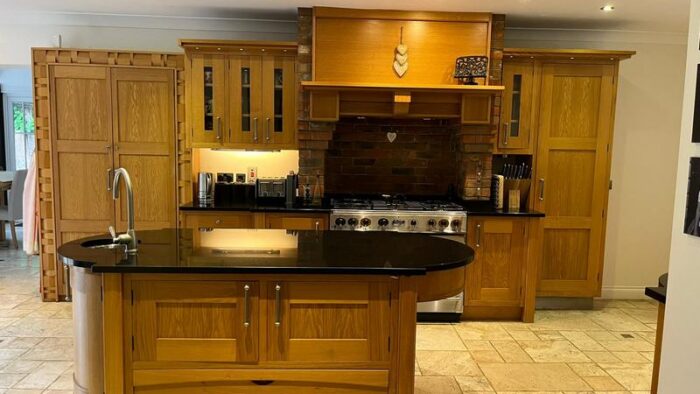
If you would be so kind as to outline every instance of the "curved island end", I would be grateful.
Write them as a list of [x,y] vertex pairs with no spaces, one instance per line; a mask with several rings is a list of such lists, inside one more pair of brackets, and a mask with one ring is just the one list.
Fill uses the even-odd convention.
[[126,255],[123,247],[112,247],[108,236],[92,237],[64,244],[57,252],[71,269],[75,344],[75,393],[138,393],[409,393],[413,393],[417,300],[426,301],[456,294],[463,290],[465,266],[472,261],[475,252],[459,242],[420,234],[266,230],[212,230],[168,229],[139,232],[138,252]]

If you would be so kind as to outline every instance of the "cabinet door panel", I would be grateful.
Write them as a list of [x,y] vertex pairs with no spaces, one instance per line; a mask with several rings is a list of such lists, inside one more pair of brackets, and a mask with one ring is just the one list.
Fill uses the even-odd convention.
[[531,131],[533,92],[534,66],[532,63],[504,63],[503,76],[505,90],[503,96],[502,118],[499,136],[499,149],[505,150],[510,149],[531,149]]
[[233,56],[228,58],[228,67],[229,73],[227,90],[228,102],[228,131],[227,142],[235,144],[242,144],[246,145],[259,143],[263,140],[262,97],[262,61],[260,56]]
[[227,110],[226,101],[226,65],[225,58],[220,55],[212,55],[197,54],[192,55],[191,74],[192,78],[191,83],[192,90],[191,94],[192,134],[193,147],[209,147],[216,146],[224,142],[224,124]]
[[[174,77],[172,70],[131,68],[127,69],[114,68],[112,72],[112,91],[114,135],[115,165],[127,169],[131,177],[134,191],[134,211],[137,229],[156,229],[176,226],[177,211],[176,206],[175,112]],[[127,218],[125,189],[122,184],[116,217],[116,224],[119,231],[125,231]]]
[[472,306],[520,306],[522,302],[521,290],[522,286],[522,275],[526,258],[526,220],[500,219],[485,218],[475,220],[471,223],[469,231],[469,244],[476,252],[474,262],[467,266],[467,307]]
[[262,98],[264,143],[275,145],[293,145],[295,141],[295,132],[296,128],[295,119],[296,112],[295,103],[296,87],[295,58],[290,56],[265,56],[262,61],[263,83],[263,91]]
[[389,354],[388,347],[390,321],[389,306],[389,284],[385,283],[313,282],[282,282],[271,284],[269,298],[273,304],[268,308],[270,315],[270,358],[277,361],[304,362],[373,362],[388,361]]
[[612,126],[612,113],[614,93],[613,76],[616,69],[611,65],[560,64],[545,64],[542,68],[542,77],[539,124],[538,159],[536,176],[535,209],[545,212],[546,216],[543,220],[544,240],[538,290],[539,295],[583,297],[599,296],[603,253],[604,225],[604,214],[608,196],[609,148]]
[[257,282],[179,281],[133,281],[132,285],[134,298],[133,315],[134,350],[133,361],[149,361],[254,362],[258,360],[258,327],[259,288]]
[[109,68],[96,66],[72,66],[49,66],[49,83],[52,130],[52,153],[56,226],[59,236],[57,240],[58,245],[68,241],[63,239],[61,235],[79,232],[92,234],[106,232],[108,226],[114,222],[114,206],[111,195],[110,175],[113,167],[112,146],[112,130],[110,84]]

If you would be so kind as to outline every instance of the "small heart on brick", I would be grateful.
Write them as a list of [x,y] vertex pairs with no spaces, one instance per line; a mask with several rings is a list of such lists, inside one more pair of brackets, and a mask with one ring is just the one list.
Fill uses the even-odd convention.
[[395,132],[388,132],[387,134],[387,138],[391,144],[392,143],[393,143],[397,137],[397,133]]

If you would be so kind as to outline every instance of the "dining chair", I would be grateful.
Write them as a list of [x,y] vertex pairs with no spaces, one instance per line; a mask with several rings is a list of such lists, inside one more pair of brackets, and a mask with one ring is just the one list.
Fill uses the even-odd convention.
[[[12,179],[12,185],[8,192],[7,206],[0,207],[0,221],[4,222],[6,221],[10,223],[11,234],[14,248],[18,249],[18,242],[16,232],[16,221],[22,219],[23,215],[23,199],[24,185],[27,174],[27,170],[17,170]],[[4,223],[1,227],[4,232]]]

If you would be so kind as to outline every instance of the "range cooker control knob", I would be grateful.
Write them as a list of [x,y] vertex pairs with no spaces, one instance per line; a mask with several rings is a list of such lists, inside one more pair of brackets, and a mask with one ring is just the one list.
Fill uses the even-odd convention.
[[358,224],[358,222],[356,218],[349,218],[347,221],[348,225],[354,227]]
[[461,225],[461,221],[456,219],[455,219],[451,221],[451,226],[456,230],[460,229]]
[[346,221],[344,218],[337,218],[335,221],[336,226],[337,226],[341,227],[345,225]]
[[439,225],[441,229],[442,229],[446,228],[449,224],[449,221],[446,219],[442,219],[439,221]]
[[360,221],[360,225],[364,227],[368,227],[371,223],[371,220],[368,218],[362,218]]
[[417,224],[417,220],[413,219],[411,220],[410,221],[410,225],[411,227],[415,227]]
[[379,226],[384,227],[388,225],[389,223],[388,219],[384,218],[380,218],[378,221]]
[[427,223],[429,229],[432,228],[434,228],[436,224],[436,220],[434,219],[429,219]]

